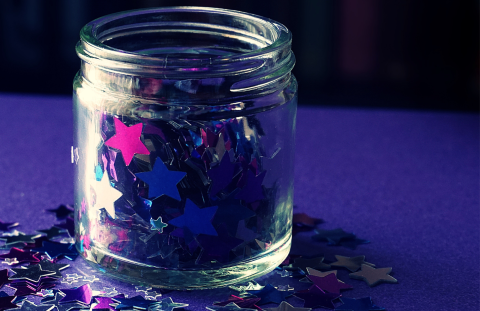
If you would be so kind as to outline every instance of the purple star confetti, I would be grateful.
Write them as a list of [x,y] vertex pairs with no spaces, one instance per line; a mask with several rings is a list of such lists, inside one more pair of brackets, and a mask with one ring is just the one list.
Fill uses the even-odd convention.
[[317,286],[314,285],[307,290],[295,292],[293,295],[305,301],[304,306],[308,308],[315,308],[319,307],[331,309],[334,309],[334,305],[332,301],[342,296],[341,295],[332,293],[327,293]]
[[308,277],[314,284],[323,290],[331,293],[340,294],[340,290],[349,289],[353,287],[349,285],[339,281],[336,276],[336,275],[332,273],[322,277],[310,275]]
[[65,295],[60,301],[60,303],[70,303],[74,302],[86,304],[90,304],[92,296],[92,289],[91,289],[89,284],[86,284],[79,287],[71,289],[61,289],[61,290]]
[[285,300],[285,298],[292,295],[294,293],[284,291],[280,291],[278,290],[270,284],[267,284],[263,289],[254,291],[247,291],[261,299],[260,300],[257,304],[260,305],[271,303],[276,303],[278,304]]

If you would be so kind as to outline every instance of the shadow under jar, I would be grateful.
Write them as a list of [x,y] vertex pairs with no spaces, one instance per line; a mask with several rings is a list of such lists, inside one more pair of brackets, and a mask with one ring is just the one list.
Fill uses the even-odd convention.
[[72,149],[72,160],[75,164],[75,209],[76,247],[85,259],[107,275],[131,282],[172,289],[202,289],[220,287],[253,279],[271,271],[283,261],[290,250],[293,190],[293,170],[297,83],[291,72],[295,62],[291,47],[291,34],[282,24],[256,15],[223,9],[194,7],[172,7],[121,12],[93,20],[82,29],[76,51],[81,60],[81,68],[74,80],[74,145]]

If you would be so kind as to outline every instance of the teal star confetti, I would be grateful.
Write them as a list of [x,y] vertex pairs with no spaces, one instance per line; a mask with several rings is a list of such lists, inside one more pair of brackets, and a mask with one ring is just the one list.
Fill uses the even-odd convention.
[[158,233],[162,233],[164,228],[168,226],[168,224],[162,222],[162,217],[159,216],[155,221],[153,218],[150,221],[150,222],[152,226],[151,230],[156,230],[160,232]]

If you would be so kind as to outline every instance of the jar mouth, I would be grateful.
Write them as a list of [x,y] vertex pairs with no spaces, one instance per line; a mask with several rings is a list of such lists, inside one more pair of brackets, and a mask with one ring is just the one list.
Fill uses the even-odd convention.
[[[144,9],[121,12],[105,16],[88,23],[80,32],[80,40],[76,48],[77,53],[84,62],[111,72],[157,78],[182,78],[186,79],[207,78],[236,75],[248,76],[257,74],[261,71],[261,81],[266,82],[279,77],[274,72],[281,67],[283,73],[290,72],[294,64],[294,57],[291,51],[291,34],[285,26],[272,20],[257,15],[224,9],[201,7],[166,7],[164,8]],[[238,85],[231,90],[244,89],[250,85],[258,85],[258,81],[254,82],[250,81],[245,85]]]

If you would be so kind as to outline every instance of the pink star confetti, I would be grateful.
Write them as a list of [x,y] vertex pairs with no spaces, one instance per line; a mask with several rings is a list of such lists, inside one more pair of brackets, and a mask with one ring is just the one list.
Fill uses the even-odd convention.
[[107,141],[106,140],[105,145],[121,150],[123,156],[127,167],[131,162],[135,154],[149,154],[149,151],[140,139],[142,131],[143,124],[139,123],[129,127],[123,124],[123,122],[116,118],[114,120],[115,123],[116,135],[112,137]]

